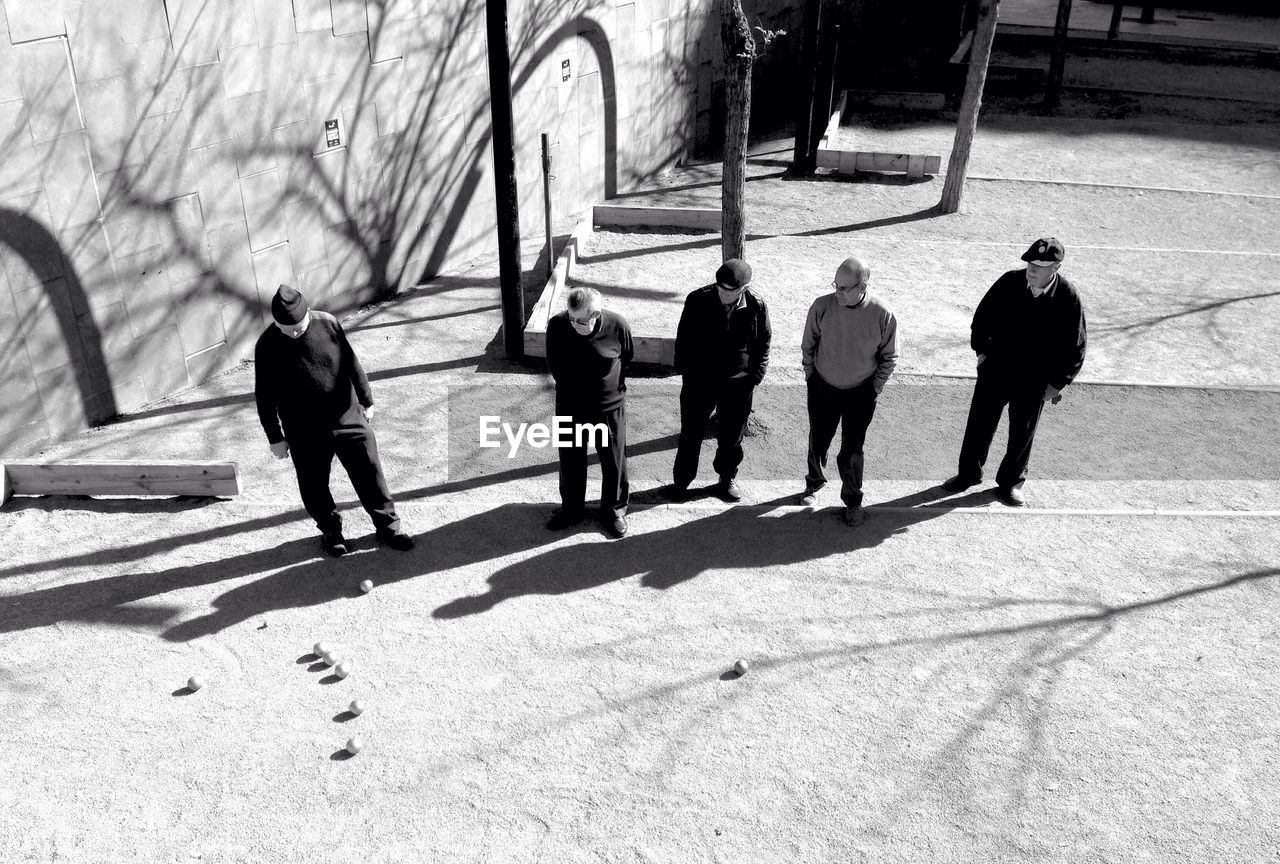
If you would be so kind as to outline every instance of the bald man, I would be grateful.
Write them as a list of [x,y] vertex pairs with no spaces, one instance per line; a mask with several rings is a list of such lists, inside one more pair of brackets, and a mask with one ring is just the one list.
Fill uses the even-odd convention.
[[815,506],[818,492],[824,485],[828,450],[838,425],[841,430],[841,445],[837,458],[845,522],[854,528],[863,523],[863,450],[866,432],[874,413],[877,400],[891,375],[898,359],[897,320],[889,306],[868,291],[872,271],[864,261],[852,256],[839,265],[832,284],[833,292],[819,297],[810,307],[802,341],[802,362],[807,383],[807,404],[810,426],[806,485],[799,502],[806,506]]

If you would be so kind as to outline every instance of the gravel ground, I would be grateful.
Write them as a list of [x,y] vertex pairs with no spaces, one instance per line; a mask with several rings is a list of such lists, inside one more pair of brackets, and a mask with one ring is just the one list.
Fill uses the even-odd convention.
[[[555,539],[539,527],[546,507],[411,504],[406,514],[421,533],[416,552],[365,551],[341,562],[320,558],[304,524],[274,522],[275,509],[239,503],[183,510],[60,511],[57,530],[33,532],[1,570],[0,615],[7,659],[0,695],[11,740],[1,757],[4,848],[21,860],[477,860],[1104,860],[1267,861],[1277,841],[1276,589],[1272,524],[1245,519],[1026,517],[980,521],[878,513],[857,533],[819,512],[737,507],[704,514],[659,507],[636,516],[633,537],[611,544],[590,533]],[[319,670],[308,655],[317,638],[341,644],[355,671],[341,682]],[[365,752],[345,760],[339,751],[352,733],[365,738]],[[739,657],[752,667],[740,680],[724,674]],[[370,706],[356,719],[343,712],[356,696]],[[181,692],[191,674],[208,680],[197,694]],[[365,576],[379,583],[369,596],[354,587]]]
[[[0,858],[39,861],[905,861],[1270,861],[1279,847],[1276,530],[1280,469],[1267,433],[1274,393],[1080,386],[1049,415],[1033,464],[1032,513],[994,509],[987,491],[939,499],[961,427],[969,382],[902,374],[885,393],[868,448],[868,523],[850,531],[830,506],[811,511],[785,505],[799,485],[803,430],[795,355],[784,349],[761,399],[743,476],[750,506],[662,505],[653,493],[671,468],[676,380],[634,379],[632,480],[639,501],[627,539],[608,543],[593,529],[554,535],[541,528],[555,495],[554,467],[544,451],[508,460],[465,439],[481,409],[517,422],[540,415],[546,380],[497,358],[497,263],[491,259],[347,321],[383,412],[375,422],[391,485],[418,547],[406,555],[378,549],[340,471],[333,484],[360,550],[344,561],[322,558],[287,464],[272,461],[253,412],[251,366],[46,451],[45,458],[202,458],[238,460],[246,489],[236,500],[22,499],[0,512],[0,704],[9,745],[0,750]],[[1110,270],[1090,257],[1112,251],[1190,248],[1257,254],[1273,237],[1274,201],[1206,198],[1203,211],[1157,195],[1030,185],[989,196],[975,183],[965,215],[902,221],[936,201],[937,186],[755,180],[749,184],[759,232],[781,242],[841,241],[805,253],[834,267],[856,225],[856,248],[877,249],[877,280],[911,320],[914,371],[946,372],[964,353],[951,335],[965,308],[1022,242],[1048,225],[1067,241],[1098,323],[1088,374],[1108,368],[1106,330],[1183,308],[1187,297],[1137,296],[1088,284]],[[1221,354],[1167,322],[1135,331],[1126,369],[1156,368],[1168,381],[1276,383],[1274,360],[1259,349],[1275,317],[1257,287],[1182,288],[1197,301],[1224,299]],[[309,649],[321,638],[343,646],[355,671],[343,681],[316,667]],[[713,171],[693,168],[665,185],[697,187],[627,198],[704,200]],[[1232,510],[1224,515],[1141,515],[1156,510]],[[368,746],[350,759],[340,749],[353,733]],[[942,302],[915,285],[957,286]],[[370,706],[359,718],[343,711],[356,696]],[[741,679],[725,674],[739,657],[751,664]],[[189,675],[207,679],[199,693],[183,692]]]

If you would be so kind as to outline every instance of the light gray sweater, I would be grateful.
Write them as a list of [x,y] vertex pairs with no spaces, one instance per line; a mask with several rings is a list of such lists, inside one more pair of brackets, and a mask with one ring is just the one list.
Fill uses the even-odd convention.
[[816,370],[829,384],[839,389],[851,389],[863,383],[873,376],[875,393],[881,392],[893,372],[898,356],[896,316],[886,303],[868,292],[856,307],[842,307],[833,291],[815,300],[809,311],[802,341],[802,361],[806,379]]

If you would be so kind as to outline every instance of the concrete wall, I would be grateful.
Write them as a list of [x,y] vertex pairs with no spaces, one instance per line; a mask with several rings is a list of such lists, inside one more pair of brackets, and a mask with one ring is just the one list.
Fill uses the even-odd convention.
[[[27,453],[92,423],[195,384],[246,357],[269,318],[267,303],[280,281],[295,284],[320,308],[345,309],[493,248],[494,218],[484,6],[477,0],[0,0],[0,456]],[[542,233],[539,133],[547,130],[555,141],[557,211],[572,212],[667,166],[689,150],[698,125],[707,128],[719,37],[709,0],[637,0],[623,4],[561,0],[509,0],[524,237]]]

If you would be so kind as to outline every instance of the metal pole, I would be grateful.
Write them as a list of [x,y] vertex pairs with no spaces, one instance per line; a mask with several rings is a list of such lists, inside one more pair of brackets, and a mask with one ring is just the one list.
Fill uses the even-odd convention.
[[548,133],[543,132],[541,137],[544,201],[544,220],[547,254],[547,274],[549,280],[555,267],[553,237],[551,188],[550,184],[552,166],[549,139]]
[[509,359],[518,360],[523,358],[523,332],[525,321],[520,244],[510,57],[509,53],[507,0],[486,0],[486,27],[491,105],[492,138],[497,229],[503,322],[503,340],[505,352]]

